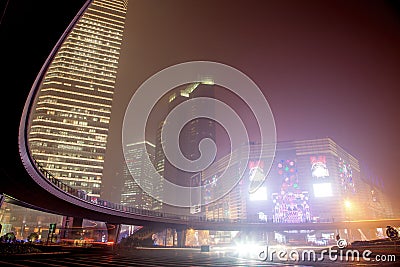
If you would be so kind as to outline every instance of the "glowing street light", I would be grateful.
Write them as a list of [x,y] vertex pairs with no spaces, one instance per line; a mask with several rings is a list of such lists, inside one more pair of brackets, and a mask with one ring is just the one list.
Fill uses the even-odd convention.
[[352,207],[352,203],[348,200],[345,200],[344,203],[344,205],[346,209],[350,209]]

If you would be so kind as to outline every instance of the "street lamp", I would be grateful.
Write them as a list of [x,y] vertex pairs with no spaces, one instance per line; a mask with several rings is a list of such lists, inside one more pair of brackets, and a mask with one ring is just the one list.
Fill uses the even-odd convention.
[[344,205],[346,209],[350,209],[352,207],[352,203],[348,200],[345,200],[344,203]]
[[[351,211],[352,207],[352,202],[350,200],[346,199],[344,202],[345,211],[346,219],[347,220],[349,221],[350,220],[349,215]],[[347,236],[347,240],[349,240],[349,234],[351,237],[351,233],[349,233],[349,230],[352,231],[349,229],[345,229],[345,232]]]

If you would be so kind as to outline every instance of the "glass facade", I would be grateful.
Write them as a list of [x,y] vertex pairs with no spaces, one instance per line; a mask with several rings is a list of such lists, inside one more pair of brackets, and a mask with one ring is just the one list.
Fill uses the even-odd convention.
[[150,210],[161,210],[162,206],[161,202],[157,201],[151,196],[146,193],[143,189],[147,189],[146,191],[158,192],[158,198],[161,198],[162,190],[158,187],[153,189],[153,186],[159,186],[157,185],[153,185],[150,181],[141,185],[146,188],[142,189],[134,179],[136,177],[145,177],[151,174],[153,169],[153,165],[149,165],[149,162],[145,161],[145,157],[149,157],[152,164],[154,161],[155,145],[147,141],[145,142],[146,150],[142,148],[143,143],[128,144],[127,147],[125,157],[127,165],[123,172],[123,184],[120,203],[126,206]]
[[11,232],[15,234],[16,239],[21,240],[26,240],[31,233],[38,233],[38,240],[47,240],[50,224],[56,224],[56,229],[55,234],[58,235],[61,227],[63,218],[62,216],[34,210],[22,207],[12,204],[4,202],[0,210],[0,217],[1,231],[0,236],[4,236],[6,234]]
[[29,138],[30,150],[35,160],[54,176],[70,186],[84,190],[90,196],[100,196],[105,151],[107,141],[112,103],[122,40],[127,9],[127,0],[94,0],[79,19],[58,50],[45,75],[36,99],[36,104],[32,110]]
[[[181,130],[179,134],[179,143],[181,152],[187,159],[194,160],[200,157],[200,153],[198,149],[198,145],[201,140],[205,138],[209,138],[215,141],[215,122],[204,118],[195,118],[187,123]],[[195,186],[192,182],[194,177],[199,174],[192,172],[188,172],[177,168],[169,162],[164,153],[163,146],[166,141],[161,139],[162,130],[166,123],[165,118],[159,122],[156,135],[155,154],[155,161],[154,165],[158,173],[164,178],[175,184],[186,187]],[[202,82],[194,83],[175,88],[173,92],[168,97],[168,114],[176,107],[186,101],[198,97],[208,97],[213,98],[215,94],[215,87],[211,78],[204,78]],[[190,208],[175,207],[164,203],[163,208],[165,212],[177,214],[190,214],[197,213],[196,207],[199,205],[194,205]],[[191,114],[195,114],[200,108],[198,103],[191,106]],[[182,114],[183,118],[188,114]],[[174,197],[180,197],[177,193]],[[172,192],[163,192],[166,194]],[[163,191],[161,187],[159,191]]]

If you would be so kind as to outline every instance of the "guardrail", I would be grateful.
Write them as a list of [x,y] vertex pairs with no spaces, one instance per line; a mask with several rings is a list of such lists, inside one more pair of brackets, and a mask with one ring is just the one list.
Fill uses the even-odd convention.
[[34,158],[34,163],[43,176],[54,185],[65,192],[89,203],[108,208],[137,215],[165,218],[178,220],[185,221],[206,221],[205,217],[199,216],[195,216],[179,215],[161,212],[143,209],[136,208],[110,202],[94,196],[88,196],[84,190],[74,188],[64,183],[53,175],[47,170],[38,162]]
[[[89,203],[100,206],[127,213],[149,217],[167,218],[168,219],[177,220],[187,222],[198,222],[221,223],[253,223],[264,224],[268,223],[279,224],[285,223],[270,220],[244,219],[229,219],[225,218],[213,219],[208,219],[204,216],[200,216],[180,215],[149,210],[132,207],[114,203],[97,197],[92,196],[88,196],[84,190],[74,188],[64,183],[53,175],[47,170],[38,162],[33,158],[35,164],[38,169],[43,175],[46,178],[54,185],[65,192],[78,198]],[[317,221],[308,221],[308,223],[316,222],[321,223],[332,223],[335,221],[332,219],[324,219]]]

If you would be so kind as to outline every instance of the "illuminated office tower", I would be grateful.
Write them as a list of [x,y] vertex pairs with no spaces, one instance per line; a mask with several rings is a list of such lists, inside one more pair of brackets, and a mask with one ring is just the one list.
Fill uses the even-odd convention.
[[93,0],[88,6],[59,47],[46,72],[38,94],[36,98],[36,105],[33,109],[29,138],[31,152],[36,161],[57,178],[71,186],[85,190],[88,195],[99,196],[102,179],[104,157],[109,128],[110,116],[121,46],[123,37],[128,0]]
[[[146,176],[150,176],[153,172],[154,166],[153,168],[155,145],[147,141],[144,141],[146,149],[143,149],[143,142],[135,143],[127,145],[125,157],[127,165],[124,169],[123,174],[123,184],[120,203],[126,206],[150,210],[160,210],[163,204],[155,199],[160,199],[160,194],[158,185],[150,182],[150,179],[145,179]],[[136,181],[135,178],[140,178],[143,182],[140,187]],[[145,191],[157,192],[155,193],[154,198],[146,193]],[[146,160],[147,156],[151,161]]]

